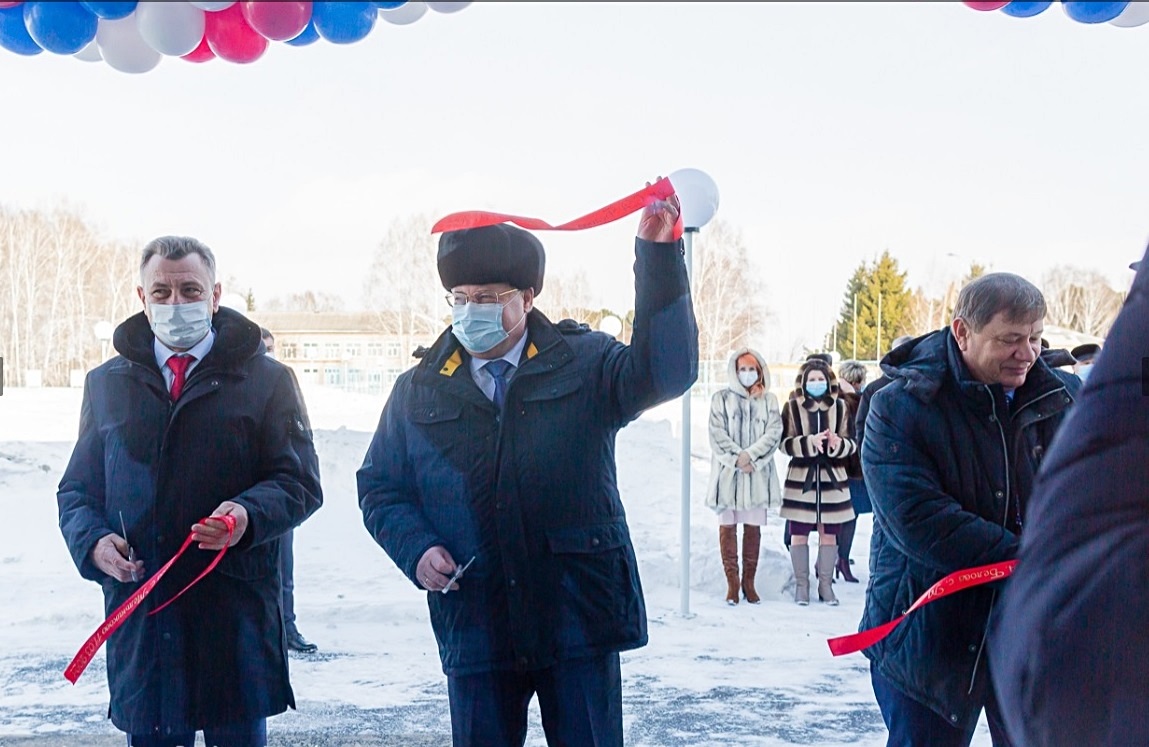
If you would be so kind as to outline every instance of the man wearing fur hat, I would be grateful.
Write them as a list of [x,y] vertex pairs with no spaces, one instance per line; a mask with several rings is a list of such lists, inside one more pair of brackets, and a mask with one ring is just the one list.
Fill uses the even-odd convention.
[[619,653],[647,642],[647,623],[636,560],[616,482],[615,434],[644,410],[686,392],[697,376],[697,332],[681,243],[672,238],[679,205],[674,197],[644,209],[637,234],[635,328],[630,346],[568,320],[554,325],[533,304],[543,287],[545,252],[536,236],[506,224],[443,233],[440,240],[437,265],[454,321],[419,361],[397,380],[357,479],[366,528],[413,584],[427,593],[430,616],[448,686],[454,745],[522,745],[526,737],[528,704],[536,694],[549,744],[623,745]]

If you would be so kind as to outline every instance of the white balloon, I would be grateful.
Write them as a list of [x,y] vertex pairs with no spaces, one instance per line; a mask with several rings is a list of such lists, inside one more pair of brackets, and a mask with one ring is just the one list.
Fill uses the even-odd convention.
[[469,6],[472,2],[442,2],[427,0],[426,5],[430,10],[441,13],[452,13],[457,12]]
[[427,11],[428,7],[428,2],[409,1],[398,7],[393,9],[380,9],[379,14],[382,19],[390,23],[397,25],[407,25],[415,22],[421,18]]
[[189,4],[203,11],[212,12],[220,11],[226,9],[235,4],[235,0],[222,0],[218,1],[208,0],[190,0]]
[[98,62],[102,60],[96,39],[93,38],[83,49],[73,55],[76,58],[86,62]]
[[162,56],[147,44],[141,36],[134,15],[115,20],[99,19],[96,40],[102,57],[109,65],[120,72],[131,73],[141,73],[149,71],[158,65]]
[[1124,11],[1116,18],[1109,21],[1110,24],[1120,27],[1127,28],[1137,27],[1149,23],[1149,2],[1135,1],[1128,4]]
[[171,56],[180,56],[188,54],[198,46],[203,38],[205,27],[205,17],[203,11],[186,2],[148,2],[138,2],[134,15],[141,36],[147,44],[161,54]]
[[709,223],[716,213],[719,205],[719,194],[717,185],[709,175],[697,169],[688,168],[675,171],[668,176],[681,202],[684,228],[700,228]]

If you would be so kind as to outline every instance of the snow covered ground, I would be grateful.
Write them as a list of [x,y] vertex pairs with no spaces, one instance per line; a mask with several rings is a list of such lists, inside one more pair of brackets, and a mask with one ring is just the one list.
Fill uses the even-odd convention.
[[[870,516],[860,519],[853,555],[862,584],[835,584],[842,605],[796,607],[787,586],[792,580],[775,506],[765,530],[757,585],[763,604],[726,606],[714,515],[699,504],[710,469],[705,420],[708,403],[698,399],[692,411],[692,475],[690,616],[680,612],[680,401],[651,410],[621,433],[618,450],[620,484],[640,565],[650,620],[650,645],[623,655],[624,713],[627,745],[650,747],[740,745],[884,745],[885,731],[870,688],[867,662],[860,654],[834,659],[825,639],[855,631],[864,600]],[[271,745],[449,745],[450,735],[446,691],[423,596],[402,576],[361,525],[354,479],[384,400],[318,388],[305,390],[321,462],[326,505],[296,532],[296,603],[300,629],[321,648],[316,655],[292,655],[291,674],[299,709],[269,720]],[[123,745],[125,739],[107,721],[107,692],[102,651],[74,687],[61,674],[78,647],[103,619],[100,588],[78,578],[57,527],[55,491],[75,439],[81,395],[78,389],[9,389],[0,398],[0,715],[0,745]],[[545,745],[535,707],[527,744]],[[990,744],[983,719],[974,745]]]

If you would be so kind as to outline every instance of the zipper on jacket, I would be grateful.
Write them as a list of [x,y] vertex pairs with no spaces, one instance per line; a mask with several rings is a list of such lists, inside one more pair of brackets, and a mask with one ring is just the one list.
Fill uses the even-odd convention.
[[[1005,509],[1003,513],[1002,524],[1003,528],[1007,527],[1011,499],[1010,456],[1008,442],[1001,420],[997,413],[996,402],[991,389],[987,386],[983,385],[984,390],[990,398],[992,418],[997,426],[1002,446],[1005,463]],[[977,673],[984,650],[988,635],[989,622],[996,600],[996,588],[992,594],[985,626],[971,674],[967,695],[972,694],[975,685]]]

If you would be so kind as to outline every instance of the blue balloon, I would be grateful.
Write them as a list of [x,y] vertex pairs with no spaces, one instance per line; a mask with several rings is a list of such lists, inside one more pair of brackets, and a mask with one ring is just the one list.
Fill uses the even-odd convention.
[[122,19],[130,15],[135,11],[137,4],[136,0],[122,1],[80,0],[80,4],[99,18],[110,20]]
[[370,2],[321,2],[314,2],[312,20],[319,35],[326,40],[338,44],[349,44],[365,38],[372,30],[378,17],[378,9]]
[[56,54],[71,55],[80,51],[95,38],[98,19],[78,2],[49,0],[32,0],[22,4],[25,25],[30,36],[43,49]]
[[23,10],[19,5],[14,7],[0,9],[0,47],[21,55],[31,56],[41,53],[42,49],[32,38],[29,34],[24,23]]
[[1023,18],[1027,18],[1035,16],[1043,12],[1052,5],[1052,0],[1030,1],[1014,0],[1001,8],[1001,12],[1012,17]]
[[308,45],[316,41],[320,38],[314,24],[314,17],[308,23],[304,30],[296,37],[285,42],[286,44],[299,47]]
[[1130,2],[1099,2],[1087,0],[1083,1],[1063,0],[1064,10],[1073,20],[1084,23],[1102,23],[1112,20],[1121,14],[1126,8]]
[[373,0],[372,4],[381,9],[395,9],[405,4],[405,0],[392,1],[380,0]]

